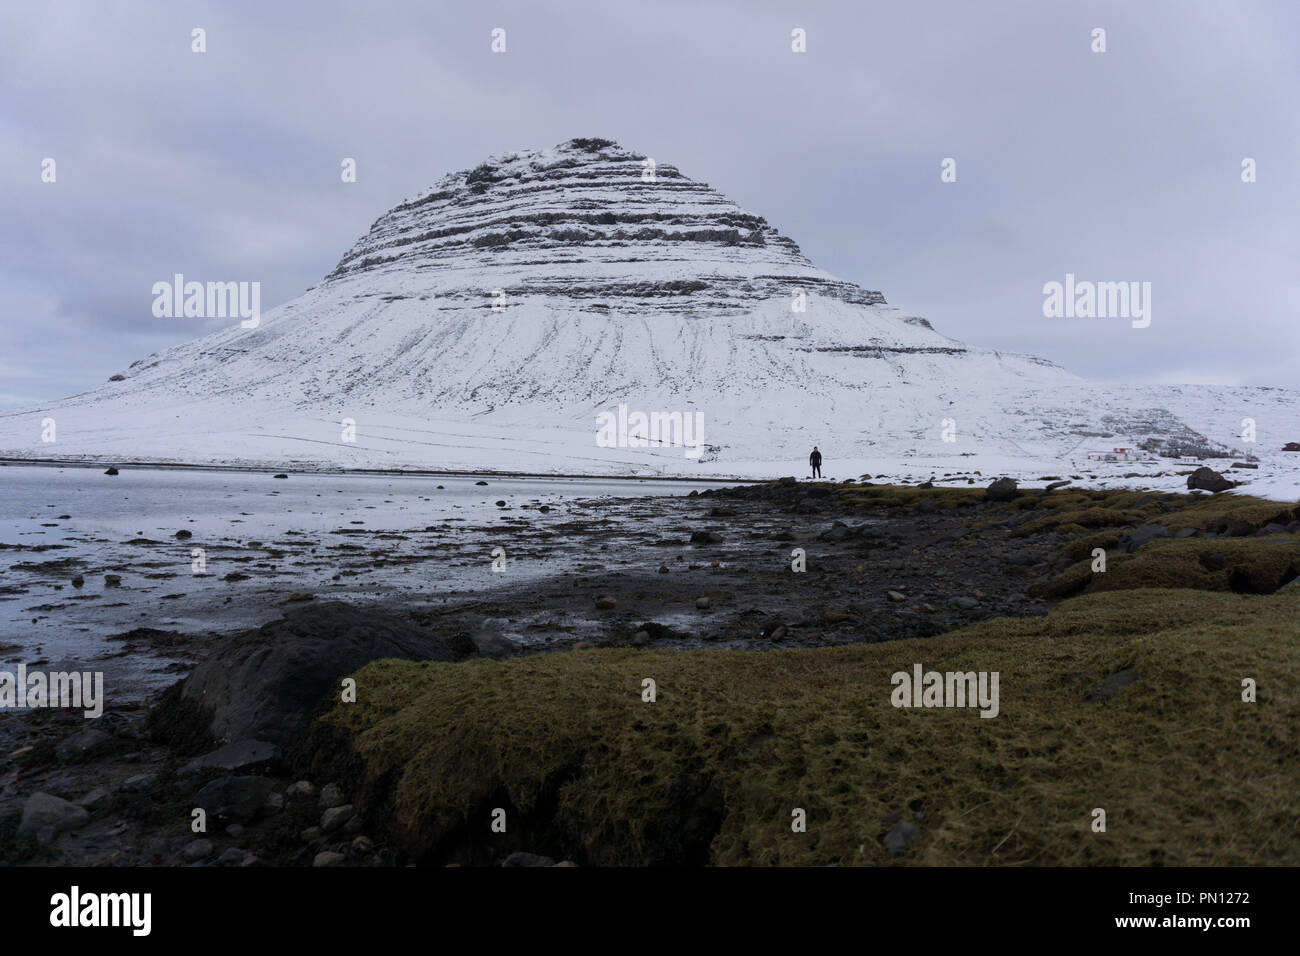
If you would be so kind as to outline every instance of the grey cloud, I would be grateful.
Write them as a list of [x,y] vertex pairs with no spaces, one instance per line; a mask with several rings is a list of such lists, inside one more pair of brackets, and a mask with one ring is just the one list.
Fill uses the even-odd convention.
[[[1286,385],[1300,379],[1294,308],[1299,252],[1293,220],[1300,189],[1290,167],[1300,152],[1295,50],[1300,26],[1289,2],[1191,5],[1173,1],[1076,5],[948,2],[783,4],[709,0],[633,4],[550,0],[537,3],[258,3],[138,5],[11,3],[0,16],[0,193],[6,212],[0,223],[0,405],[45,400],[92,387],[146,353],[208,332],[207,325],[152,317],[150,285],[179,271],[196,278],[261,280],[266,309],[316,283],[384,210],[450,171],[520,146],[548,146],[577,135],[611,137],[707,181],[796,239],[814,262],[932,320],[937,329],[971,343],[1036,353],[1090,377],[1119,381],[1195,380]],[[1044,319],[1041,286],[1071,271],[1084,278],[1153,282],[1153,326]],[[359,160],[359,183],[344,187],[337,174],[344,155]],[[506,27],[510,52],[490,55],[489,30]],[[207,28],[209,53],[189,53],[191,27]],[[58,159],[59,183],[38,182],[42,157]],[[1241,157],[1258,159],[1259,183],[1239,182]],[[792,27],[808,30],[808,54],[789,53]],[[957,158],[958,183],[939,183],[939,161]],[[1090,53],[1089,31],[1107,28],[1109,52]]]

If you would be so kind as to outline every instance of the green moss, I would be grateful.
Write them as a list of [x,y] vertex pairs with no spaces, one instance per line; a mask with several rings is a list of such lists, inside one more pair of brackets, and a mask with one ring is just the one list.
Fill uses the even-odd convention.
[[[1300,574],[1300,539],[1291,536],[1155,539],[1131,555],[1116,552],[1122,530],[1106,530],[1071,541],[1058,554],[1077,563],[1051,578],[1033,583],[1029,592],[1038,597],[1057,598],[1079,593],[1144,588],[1186,588],[1268,594]],[[1182,495],[1162,503],[1172,511],[1145,522],[1136,509],[1143,498],[1136,492],[1092,493],[1108,507],[1091,509],[1094,518],[1089,527],[1105,521],[1124,526],[1159,525],[1172,529],[1191,528],[1199,530],[1232,528],[1249,533],[1270,522],[1285,524],[1294,519],[1298,510],[1287,505],[1246,496],[1217,495],[1210,498]],[[1013,532],[1023,536],[1047,530],[1063,533],[1084,533],[1077,512],[1065,512],[1030,521]],[[1106,573],[1091,572],[1092,550],[1099,547],[1108,550]],[[1157,505],[1149,501],[1140,507],[1146,512]]]
[[1184,496],[1185,506],[1172,513],[1156,518],[1155,522],[1166,526],[1173,530],[1190,527],[1204,532],[1221,519],[1233,519],[1248,523],[1257,529],[1270,522],[1286,524],[1300,516],[1300,507],[1243,495],[1221,494],[1208,498]]
[[1023,537],[1054,529],[1061,530],[1067,526],[1075,526],[1081,530],[1123,526],[1135,523],[1133,519],[1120,510],[1107,508],[1093,507],[1084,509],[1057,509],[1052,513],[1025,523],[1015,529],[1014,535]]
[[1028,587],[1028,592],[1031,596],[1053,600],[1072,596],[1083,592],[1091,582],[1094,574],[1091,569],[1093,561],[1092,557],[1085,557],[1059,573],[1043,580],[1036,581]]
[[[1290,537],[1155,540],[1131,555],[1108,550],[1106,571],[1093,573],[1091,553],[1057,575],[1029,586],[1030,593],[1036,597],[1057,598],[1080,593],[1148,588],[1181,588],[1261,594],[1271,593],[1300,575],[1300,542],[1291,536]],[[1071,557],[1076,549],[1067,548]]]
[[1290,535],[1264,538],[1240,538],[1157,540],[1149,543],[1132,555],[1110,562],[1106,573],[1095,575],[1087,590],[1095,591],[1158,587],[1165,588],[1194,588],[1204,590],[1230,590],[1247,593],[1270,593],[1300,574],[1300,541]]
[[[1294,768],[1300,756],[1300,658],[1295,635],[1300,589],[1260,597],[1186,590],[1096,593],[1065,601],[1047,616],[990,621],[934,638],[814,650],[757,652],[597,650],[455,664],[378,661],[358,672],[359,703],[337,705],[318,723],[318,735],[347,745],[364,801],[391,818],[393,839],[414,855],[437,860],[473,840],[505,855],[529,832],[584,863],[851,864],[1300,865],[1294,806]],[[896,709],[890,705],[890,675],[920,662],[926,669],[1000,672],[1001,714],[984,720],[972,709]],[[880,842],[897,812],[923,811],[922,834],[900,861],[889,858]],[[1089,699],[1088,688],[1124,668],[1138,680],[1103,704]],[[491,807],[508,807],[509,833],[489,835]],[[1258,680],[1259,702],[1240,701],[1243,677]],[[1093,807],[1106,808],[1108,832],[1090,832]],[[807,810],[807,833],[791,832],[791,809]],[[645,676],[658,682],[657,702],[640,699]]]
[[1070,490],[1062,490],[1048,495],[1042,499],[1042,507],[1046,509],[1057,509],[1078,510],[1091,506],[1092,500],[1086,493]]
[[1061,550],[1060,555],[1075,561],[1091,558],[1094,549],[1099,548],[1109,551],[1117,546],[1122,532],[1114,530],[1108,530],[1076,539],[1070,542]]
[[971,506],[985,500],[985,489],[980,487],[955,488],[938,486],[926,489],[916,486],[874,485],[869,487],[849,486],[837,489],[847,503],[862,507],[893,507],[914,506],[924,495],[932,498],[941,510]]
[[[1159,500],[1162,496],[1146,491],[1131,491],[1127,490],[1107,491],[1100,490],[1090,492],[1091,499],[1102,507],[1131,512],[1148,516],[1152,516],[1160,513]],[[1174,506],[1187,496],[1175,496],[1166,504]]]

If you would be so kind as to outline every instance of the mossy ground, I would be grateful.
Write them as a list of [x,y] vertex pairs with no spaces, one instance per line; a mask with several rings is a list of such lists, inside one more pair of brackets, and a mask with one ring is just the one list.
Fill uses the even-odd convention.
[[[585,864],[1300,865],[1300,587],[1260,594],[1241,582],[1283,579],[1300,556],[1294,535],[1280,538],[1157,539],[1131,555],[1115,553],[1105,575],[1092,574],[1085,559],[1070,569],[1091,592],[1062,602],[1045,616],[995,619],[935,637],[809,650],[752,652],[604,649],[455,664],[377,661],[358,672],[358,703],[336,705],[316,726],[317,741],[349,774],[368,812],[389,818],[393,838],[415,859],[477,861],[521,849],[560,854]],[[1132,492],[1065,492],[1002,505],[1006,514],[1043,508],[1039,531],[1077,526],[1084,536],[1065,545],[1065,557],[1081,557],[1150,519],[1206,529],[1228,514],[1260,524],[1288,508],[1232,496],[1162,498]],[[1000,715],[987,720],[974,708],[894,708],[890,675],[919,663],[927,670],[999,672]],[[851,488],[842,492],[849,505],[903,507],[929,493],[942,508],[975,504],[975,489]],[[881,840],[898,820],[915,822],[922,832],[900,858],[890,857]],[[1136,680],[1098,700],[1097,683],[1122,671]],[[489,833],[492,808],[507,809],[507,833]],[[793,809],[807,812],[807,833],[791,831]],[[657,701],[642,701],[643,678],[657,682]],[[1257,682],[1258,701],[1243,702],[1242,681]],[[1106,832],[1092,831],[1094,808],[1106,810]]]
[[[358,673],[359,703],[339,705],[323,720],[350,742],[367,783],[391,790],[393,835],[415,856],[436,856],[469,827],[487,832],[491,807],[505,805],[522,829],[544,834],[554,850],[597,865],[706,862],[720,864],[892,863],[881,842],[895,813],[923,812],[922,834],[901,862],[928,864],[1300,864],[1300,656],[1295,635],[1300,591],[1259,597],[1180,590],[1146,590],[1072,598],[1046,617],[996,620],[936,638],[804,651],[755,653],[598,650],[451,665],[377,661]],[[918,663],[928,670],[999,671],[1001,714],[986,720],[973,709],[897,709],[890,704],[890,675]],[[1130,668],[1138,680],[1104,703],[1089,699],[1088,689],[1107,676]],[[791,832],[791,811],[807,810],[808,832]],[[1258,702],[1241,701],[1243,678],[1258,682]],[[1091,832],[1092,810],[1106,809],[1107,832]],[[658,701],[642,702],[644,677],[657,680]],[[542,806],[549,820],[530,820]],[[516,846],[499,836],[503,854]]]
[[[1143,588],[1191,588],[1261,594],[1271,593],[1300,575],[1300,538],[1293,534],[1253,537],[1253,532],[1270,523],[1285,525],[1300,516],[1300,508],[1248,496],[1218,495],[1212,497],[1170,496],[1168,501],[1149,494],[1139,498],[1132,492],[1091,493],[1091,499],[1105,502],[1103,507],[1078,508],[1086,499],[1060,502],[1051,514],[1029,521],[1015,529],[1018,537],[1046,531],[1077,535],[1062,548],[1060,555],[1077,563],[1030,588],[1032,594],[1056,599],[1086,592]],[[1201,534],[1211,529],[1242,535],[1150,540],[1130,555],[1119,548],[1123,534],[1135,532],[1145,525],[1160,526],[1174,532],[1191,528]],[[1093,571],[1093,550],[1106,550],[1106,572]]]
[[981,488],[934,487],[927,489],[916,486],[874,485],[866,486],[848,485],[836,487],[837,492],[850,504],[871,507],[886,507],[891,508],[915,505],[922,497],[930,498],[942,509],[973,505],[985,499],[985,490]]

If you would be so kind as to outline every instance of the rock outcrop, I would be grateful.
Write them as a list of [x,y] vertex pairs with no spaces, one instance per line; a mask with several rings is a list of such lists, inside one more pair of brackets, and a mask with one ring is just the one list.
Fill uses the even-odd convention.
[[[315,710],[341,694],[341,680],[366,664],[380,658],[450,661],[453,655],[444,641],[395,616],[373,609],[331,602],[306,606],[286,613],[283,618],[225,640],[187,678],[170,688],[152,717],[155,731],[167,739],[187,738],[187,742],[199,742],[205,734],[221,742],[259,741],[291,751],[298,744]],[[222,760],[207,761],[214,768],[222,767]]]

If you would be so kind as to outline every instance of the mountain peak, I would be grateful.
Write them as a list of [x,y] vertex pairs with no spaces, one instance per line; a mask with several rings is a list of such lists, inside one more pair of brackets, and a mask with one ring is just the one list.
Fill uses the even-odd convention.
[[[630,153],[614,141],[601,138],[574,138],[556,146],[555,149],[559,151],[575,151],[591,153],[601,153],[607,151],[618,153]],[[640,158],[638,155],[633,158]]]
[[812,265],[792,240],[782,235],[762,217],[745,210],[705,183],[689,178],[676,167],[601,138],[574,138],[547,149],[523,149],[494,156],[473,167],[446,175],[432,187],[392,208],[352,247],[325,281],[333,283],[367,277],[380,279],[388,295],[394,283],[433,296],[482,300],[498,289],[516,301],[535,295],[566,298],[578,310],[643,312],[660,308],[671,298],[675,311],[693,314],[740,312],[763,300],[794,297],[798,290],[858,305],[884,304],[883,295],[837,279]]

